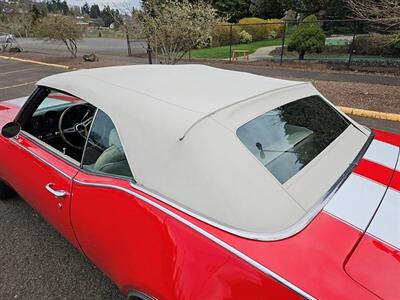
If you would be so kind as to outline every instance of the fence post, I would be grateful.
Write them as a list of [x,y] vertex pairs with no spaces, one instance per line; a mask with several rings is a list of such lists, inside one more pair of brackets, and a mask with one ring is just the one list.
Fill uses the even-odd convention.
[[147,50],[149,64],[152,64],[152,50],[150,44],[151,43],[147,43],[147,47],[146,52]]
[[128,33],[126,33],[126,37],[128,52],[128,56],[132,56],[130,41]]
[[356,34],[357,36],[358,25],[358,21],[355,21],[354,24],[354,30],[353,35],[352,42],[350,46],[349,52],[349,56],[348,63],[347,62],[348,67],[350,67],[352,59],[355,44]]
[[285,21],[284,24],[282,39],[281,52],[280,61],[280,65],[282,65],[283,61],[284,49],[285,41],[286,33],[287,21]]
[[229,52],[230,50],[229,62],[232,62],[232,51],[233,35],[233,24],[231,24],[230,27],[230,45],[229,50],[230,48]]
[[189,60],[190,62],[191,60],[191,50],[190,48],[188,52]]

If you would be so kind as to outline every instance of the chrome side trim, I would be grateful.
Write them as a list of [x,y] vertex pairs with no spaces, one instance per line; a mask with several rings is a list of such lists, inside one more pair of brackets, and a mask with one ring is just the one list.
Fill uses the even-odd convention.
[[131,300],[130,298],[133,297],[140,298],[138,299],[145,300],[156,300],[156,298],[155,298],[137,290],[131,290],[127,295],[128,300]]
[[273,241],[285,239],[296,234],[305,228],[324,207],[342,185],[351,173],[365,153],[373,139],[374,135],[372,131],[368,139],[354,160],[334,184],[308,212],[295,224],[282,231],[273,233],[258,233],[241,230],[221,223],[191,210],[177,203],[166,196],[135,183],[131,182],[130,185],[134,188],[139,190],[193,217],[213,226],[230,233],[245,238],[262,241]]
[[73,178],[61,170],[44,159],[29,149],[23,146],[16,140],[12,138],[10,140],[11,142],[29,153],[37,159],[44,163],[59,173],[65,177],[70,180]]
[[[91,183],[83,182],[74,178],[73,181],[78,184],[86,186],[99,187],[114,189],[127,193],[148,204],[156,208],[179,221],[192,229],[196,231],[227,250],[245,261],[265,274],[271,277],[295,292],[307,299],[313,300],[317,298],[315,298],[279,275],[256,261],[246,255],[235,248],[199,227],[173,212],[164,207],[133,191],[119,186],[109,184]],[[136,188],[133,184],[132,186]]]
[[45,150],[55,155],[61,159],[69,164],[79,168],[79,162],[71,157],[54,148],[45,142],[25,131],[21,130],[20,134],[34,143]]
[[[264,241],[275,241],[290,237],[304,229],[323,208],[329,201],[351,173],[368,148],[373,139],[374,135],[372,131],[371,132],[370,137],[353,162],[345,172],[332,187],[310,211],[294,225],[286,229],[286,230],[270,234],[266,234],[249,232],[227,226],[220,223],[221,222],[214,221],[207,217],[194,212],[178,204],[165,196],[141,186],[134,182],[130,182],[130,185],[134,188],[154,197],[175,208],[206,223],[225,231],[238,236],[255,240]],[[21,145],[16,140],[11,139],[12,142],[55,170],[68,179],[73,179],[68,175],[27,148]]]

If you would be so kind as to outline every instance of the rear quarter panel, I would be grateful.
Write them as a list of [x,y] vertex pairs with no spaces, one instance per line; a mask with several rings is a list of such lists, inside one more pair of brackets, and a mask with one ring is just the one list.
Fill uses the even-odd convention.
[[[126,180],[97,177],[80,172],[75,179],[71,212],[73,225],[79,241],[85,254],[103,270],[109,277],[113,279],[124,293],[134,290],[138,290],[159,299],[296,299],[300,297],[284,286],[217,244],[170,215],[128,193],[111,188],[85,185],[80,183],[95,183],[116,185],[135,192],[148,198],[141,192],[132,188]],[[165,206],[166,205],[150,197],[152,202]]]

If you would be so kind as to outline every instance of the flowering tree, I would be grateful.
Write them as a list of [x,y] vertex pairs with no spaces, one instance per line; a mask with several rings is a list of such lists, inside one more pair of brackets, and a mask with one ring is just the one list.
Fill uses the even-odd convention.
[[206,44],[210,39],[212,27],[218,22],[215,9],[210,5],[201,1],[192,3],[187,0],[168,0],[164,1],[152,0],[147,0],[142,3],[143,10],[136,12],[136,17],[143,32],[149,44],[154,48],[160,49],[165,63],[172,64],[177,62],[191,49]]

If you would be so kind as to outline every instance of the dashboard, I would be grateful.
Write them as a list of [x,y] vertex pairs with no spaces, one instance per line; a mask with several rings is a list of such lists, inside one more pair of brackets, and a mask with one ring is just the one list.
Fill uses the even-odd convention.
[[60,117],[65,108],[58,110],[51,110],[35,113],[32,117],[30,121],[28,126],[29,130],[28,131],[39,139],[44,140],[58,136],[60,135],[58,125]]

